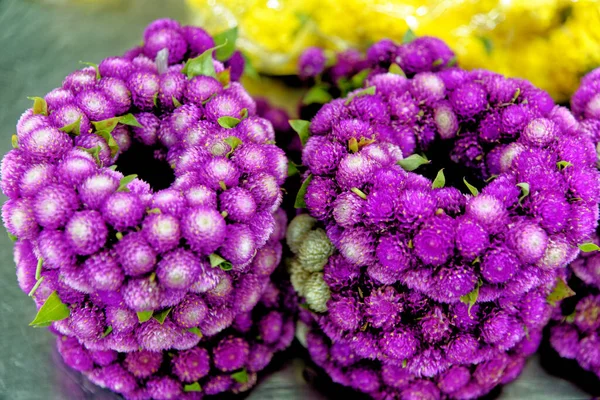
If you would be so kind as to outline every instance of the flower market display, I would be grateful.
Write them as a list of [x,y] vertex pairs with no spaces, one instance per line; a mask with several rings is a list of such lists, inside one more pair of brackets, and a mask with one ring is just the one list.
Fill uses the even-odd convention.
[[[471,399],[485,395],[498,385],[512,381],[519,375],[527,357],[535,352],[557,302],[573,294],[566,283],[566,266],[579,254],[578,246],[587,247],[597,225],[600,184],[594,143],[567,108],[556,106],[548,94],[526,81],[483,70],[468,71],[453,66],[453,53],[439,40],[422,36],[400,45],[388,40],[376,43],[366,52],[364,86],[323,105],[311,121],[293,121],[303,141],[304,182],[295,206],[307,209],[288,225],[287,242],[295,257],[289,263],[292,284],[308,310],[302,318],[308,326],[306,341],[311,358],[337,382],[378,399]],[[299,68],[317,76],[323,64],[316,50],[302,56]]]
[[[562,358],[573,359],[585,370],[597,375],[596,385],[600,386],[600,344],[600,254],[595,252],[582,255],[569,266],[573,275],[568,285],[576,289],[577,296],[555,313],[555,320],[550,329],[550,344]],[[581,86],[574,95],[571,101],[571,107],[575,116],[581,120],[581,124],[595,143],[600,143],[600,70],[595,70],[584,78]],[[588,247],[587,251],[597,251],[600,243],[597,236],[592,244]]]
[[[152,22],[144,32],[144,44],[120,57],[110,57],[67,76],[62,85],[40,98],[19,119],[12,149],[2,160],[1,187],[8,199],[2,209],[3,222],[15,243],[14,252],[19,286],[34,299],[39,311],[31,326],[48,327],[59,336],[59,349],[68,365],[86,373],[93,381],[131,398],[177,399],[185,384],[204,385],[206,393],[248,389],[255,381],[255,373],[265,366],[273,352],[286,347],[294,333],[281,302],[270,278],[281,258],[287,218],[280,207],[288,165],[284,152],[273,144],[275,137],[271,122],[256,116],[257,104],[237,81],[245,64],[234,48],[235,39],[229,31],[213,39],[204,30],[165,19]],[[244,367],[248,371],[242,386],[231,383]],[[253,312],[265,292],[261,307]]]
[[212,3],[208,8],[203,0],[187,0],[195,21],[215,32],[238,25],[241,33],[240,45],[260,71],[272,74],[293,74],[298,56],[309,46],[319,46],[335,52],[352,48],[364,50],[372,43],[385,38],[399,41],[409,27],[419,35],[433,35],[445,40],[457,53],[460,64],[466,68],[486,68],[505,75],[524,78],[550,93],[557,101],[566,103],[579,84],[579,80],[586,72],[600,64],[600,11],[596,0],[478,1],[349,0],[342,2],[335,0],[304,1],[300,2],[287,0],[265,1],[220,0]]

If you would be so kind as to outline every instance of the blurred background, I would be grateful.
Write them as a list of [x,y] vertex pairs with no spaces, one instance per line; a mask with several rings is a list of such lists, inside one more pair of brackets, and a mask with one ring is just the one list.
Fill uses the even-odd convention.
[[[465,1],[306,0],[302,1],[270,0],[0,0],[0,126],[3,137],[0,146],[2,155],[11,148],[10,139],[21,112],[31,105],[28,96],[40,96],[57,86],[68,73],[80,67],[79,61],[97,62],[107,56],[119,54],[140,43],[144,26],[154,19],[168,17],[203,26],[213,34],[237,25],[240,33],[239,45],[262,76],[260,82],[245,80],[249,90],[270,97],[275,104],[293,113],[300,95],[296,90],[283,87],[285,80],[274,78],[293,74],[297,57],[306,46],[321,45],[333,52],[353,46],[362,49],[385,36],[400,41],[409,27],[419,35],[437,35],[448,41],[459,56],[459,63],[468,68],[484,67],[509,75],[527,78],[550,92],[557,101],[564,102],[575,89],[581,76],[600,64],[600,5],[595,1],[539,0]],[[34,303],[21,293],[16,283],[11,243],[6,235],[0,235],[0,345],[0,399],[23,400],[52,399],[112,399],[116,396],[96,388],[75,373],[68,372],[54,354],[51,333],[27,327],[35,313]],[[306,365],[301,348],[297,345],[276,363],[281,369],[266,375],[248,399],[316,399],[332,397],[327,382],[319,380],[317,371]],[[550,376],[541,368],[538,358],[532,358],[520,379],[506,387],[499,396],[503,399],[584,399],[590,397],[567,381]]]

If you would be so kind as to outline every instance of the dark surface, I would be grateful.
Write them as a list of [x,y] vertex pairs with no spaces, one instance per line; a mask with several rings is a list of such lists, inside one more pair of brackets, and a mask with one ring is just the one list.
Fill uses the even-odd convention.
[[[1,134],[0,155],[10,150],[10,138],[19,115],[31,104],[26,96],[39,96],[60,85],[64,76],[76,68],[80,60],[96,62],[107,56],[119,54],[140,42],[144,26],[154,18],[169,17],[185,20],[190,17],[180,1],[138,0],[48,1],[0,0],[0,130]],[[34,302],[21,292],[16,282],[12,257],[12,244],[3,232],[0,236],[0,360],[0,400],[42,400],[116,399],[116,396],[93,386],[78,374],[67,371],[53,349],[53,337],[48,331],[27,327],[35,314]],[[305,363],[302,359],[303,351],[297,344],[294,349],[280,357],[263,378],[256,389],[249,395],[248,399],[313,399],[338,398],[350,392],[341,391],[311,369],[305,371]],[[530,362],[519,380],[507,386],[501,394],[500,399],[585,399],[589,397],[569,383],[544,373],[535,357]]]

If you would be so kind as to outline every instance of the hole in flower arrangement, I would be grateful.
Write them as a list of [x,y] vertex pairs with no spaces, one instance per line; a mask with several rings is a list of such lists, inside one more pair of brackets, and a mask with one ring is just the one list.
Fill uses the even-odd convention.
[[171,186],[175,178],[173,170],[169,165],[166,160],[157,158],[158,149],[154,147],[148,147],[137,141],[133,141],[131,147],[119,157],[116,163],[118,170],[126,176],[132,174],[137,174],[140,179],[148,183],[155,191],[165,189]]

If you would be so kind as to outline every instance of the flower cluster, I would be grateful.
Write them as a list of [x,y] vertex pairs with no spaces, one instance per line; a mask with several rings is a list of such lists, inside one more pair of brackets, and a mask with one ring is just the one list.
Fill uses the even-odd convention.
[[252,311],[238,315],[231,327],[212,337],[204,337],[198,344],[186,349],[158,352],[136,349],[126,353],[103,348],[86,349],[75,337],[60,334],[57,340],[57,347],[65,363],[70,367],[85,374],[93,383],[121,394],[128,400],[155,399],[199,399],[206,395],[213,395],[229,391],[236,393],[246,391],[256,384],[258,373],[267,367],[275,353],[288,347],[293,339],[295,324],[293,316],[296,305],[293,291],[280,278],[277,282],[273,279],[268,284],[258,304]]
[[[281,257],[287,216],[279,207],[282,200],[281,186],[287,175],[287,160],[283,151],[274,145],[274,130],[269,121],[256,116],[256,103],[236,80],[236,68],[244,63],[235,54],[223,63],[213,59],[214,40],[201,28],[180,25],[174,20],[158,20],[146,27],[143,46],[129,51],[122,57],[107,57],[98,66],[78,70],[66,77],[62,85],[36,101],[19,119],[12,149],[2,160],[1,187],[8,200],[2,207],[2,216],[8,232],[16,241],[14,252],[20,288],[34,298],[39,311],[32,325],[48,327],[90,351],[127,352],[192,349],[204,337],[211,338],[254,309]],[[139,174],[125,176],[121,170]]]
[[310,135],[303,150],[303,164],[307,169],[298,201],[310,214],[298,216],[288,227],[287,241],[296,258],[289,264],[293,286],[313,312],[307,342],[311,357],[331,375],[333,380],[379,398],[465,398],[476,398],[517,377],[527,357],[537,349],[543,328],[550,319],[553,301],[564,284],[563,268],[578,255],[578,245],[590,240],[597,224],[600,195],[600,176],[595,168],[596,154],[591,140],[567,109],[555,105],[549,95],[526,81],[507,78],[485,70],[468,71],[447,67],[452,54],[443,52],[436,63],[417,44],[427,43],[446,49],[441,42],[423,37],[400,47],[386,40],[375,44],[366,54],[380,65],[367,74],[364,89],[352,90],[346,98],[333,100],[321,108],[310,122]]

